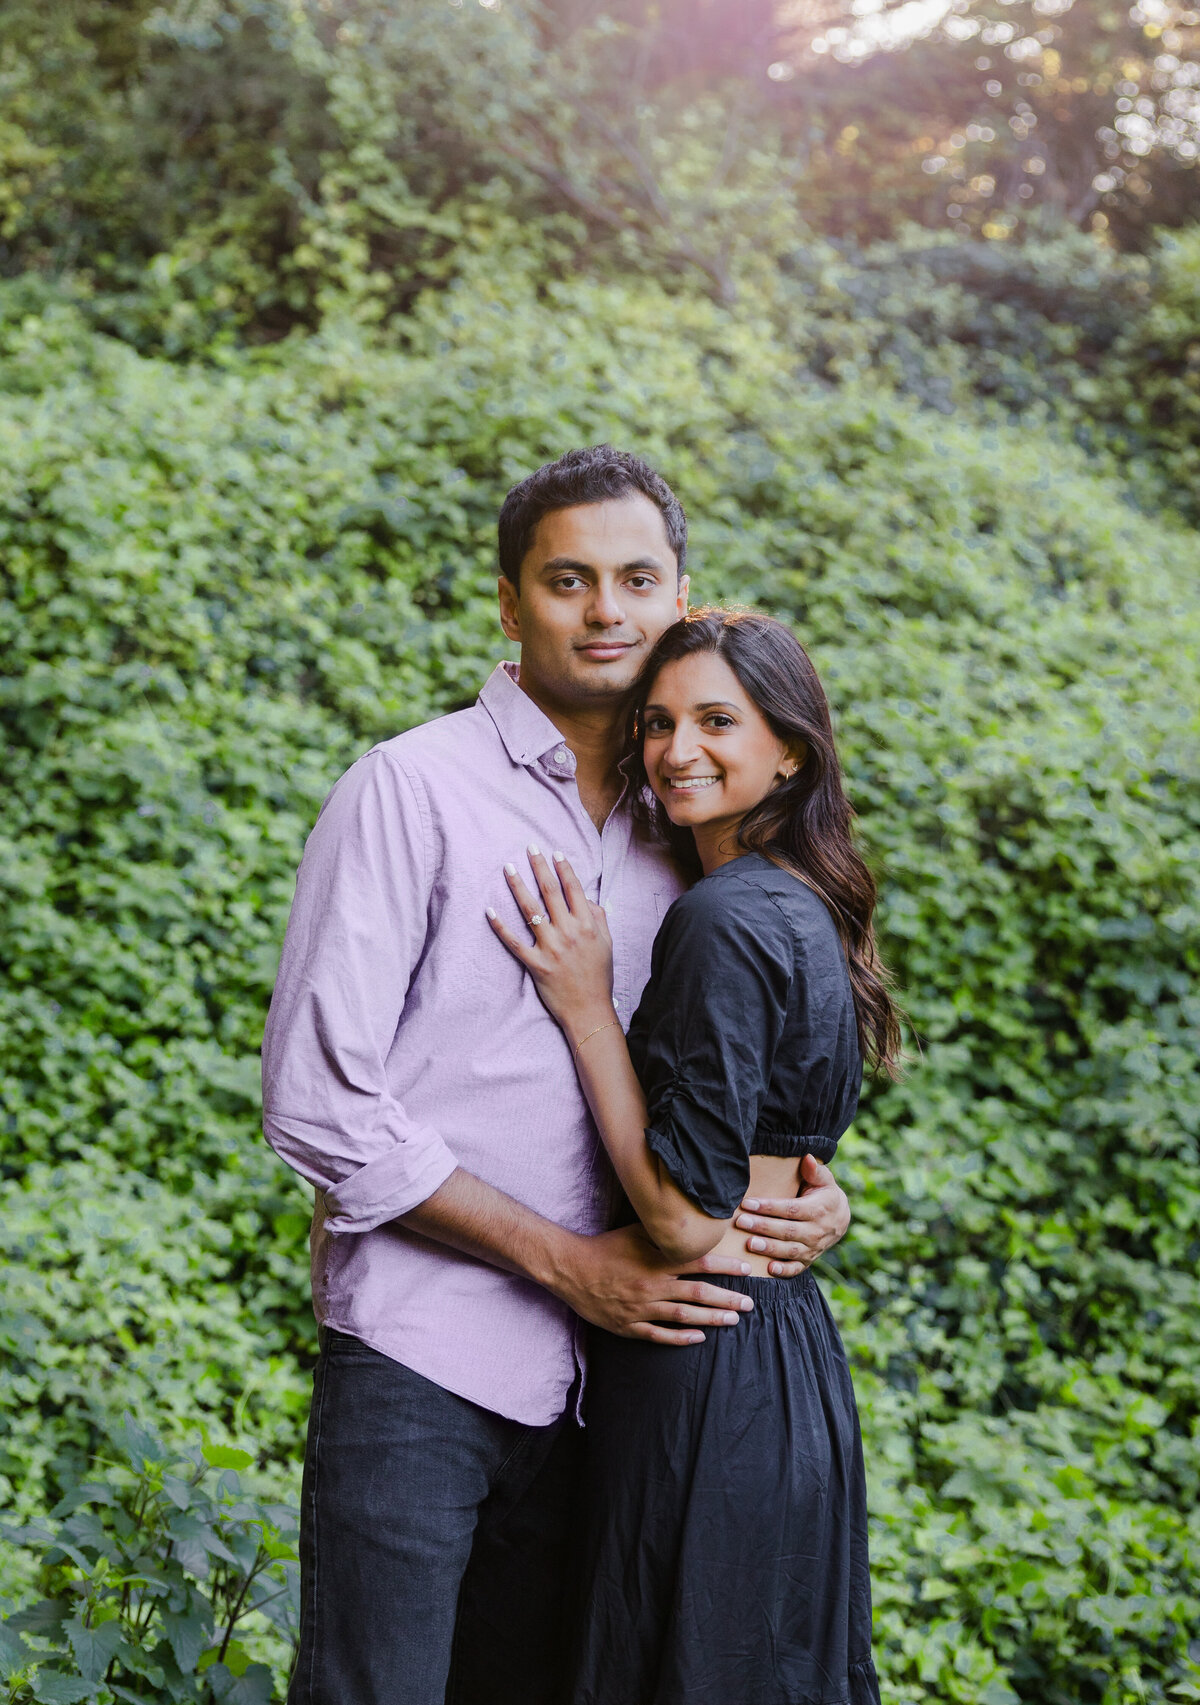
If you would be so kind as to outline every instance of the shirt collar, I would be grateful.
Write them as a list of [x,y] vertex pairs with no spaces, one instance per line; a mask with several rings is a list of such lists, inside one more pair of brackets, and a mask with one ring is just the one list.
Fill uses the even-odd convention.
[[498,664],[480,692],[479,702],[489,714],[512,761],[527,766],[565,747],[562,734],[540,708],[518,687],[519,666],[511,661]]

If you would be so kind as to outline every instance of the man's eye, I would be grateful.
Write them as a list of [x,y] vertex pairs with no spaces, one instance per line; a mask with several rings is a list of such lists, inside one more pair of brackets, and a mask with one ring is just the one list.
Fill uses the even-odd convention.
[[556,589],[567,591],[573,591],[584,584],[582,578],[578,576],[571,575],[562,577],[554,582]]
[[633,589],[638,590],[653,588],[657,583],[655,577],[648,575],[636,575],[631,577],[628,583]]

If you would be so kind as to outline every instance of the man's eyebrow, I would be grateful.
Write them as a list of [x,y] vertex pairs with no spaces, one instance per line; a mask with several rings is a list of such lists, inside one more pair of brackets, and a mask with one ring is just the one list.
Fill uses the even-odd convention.
[[540,570],[545,573],[567,571],[594,573],[594,566],[590,564],[563,555],[548,559],[540,565]]
[[[542,573],[555,573],[567,571],[593,574],[597,571],[594,565],[564,555],[548,559],[539,566]],[[664,574],[668,572],[665,563],[654,557],[645,555],[620,565],[618,572],[643,571],[655,571]]]

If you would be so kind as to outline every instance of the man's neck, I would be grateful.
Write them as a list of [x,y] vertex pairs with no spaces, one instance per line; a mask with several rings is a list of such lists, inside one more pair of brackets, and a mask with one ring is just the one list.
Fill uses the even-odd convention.
[[623,735],[623,709],[620,697],[586,706],[565,706],[539,691],[536,683],[527,683],[518,677],[518,684],[553,723],[576,759],[576,781],[582,804],[598,829],[602,827],[621,793],[622,779],[617,767],[621,754]]

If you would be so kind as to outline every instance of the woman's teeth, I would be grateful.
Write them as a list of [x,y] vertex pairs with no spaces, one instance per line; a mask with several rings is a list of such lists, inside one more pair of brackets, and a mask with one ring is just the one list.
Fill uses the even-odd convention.
[[672,791],[694,791],[714,784],[721,778],[714,776],[694,778],[668,778],[668,785]]

